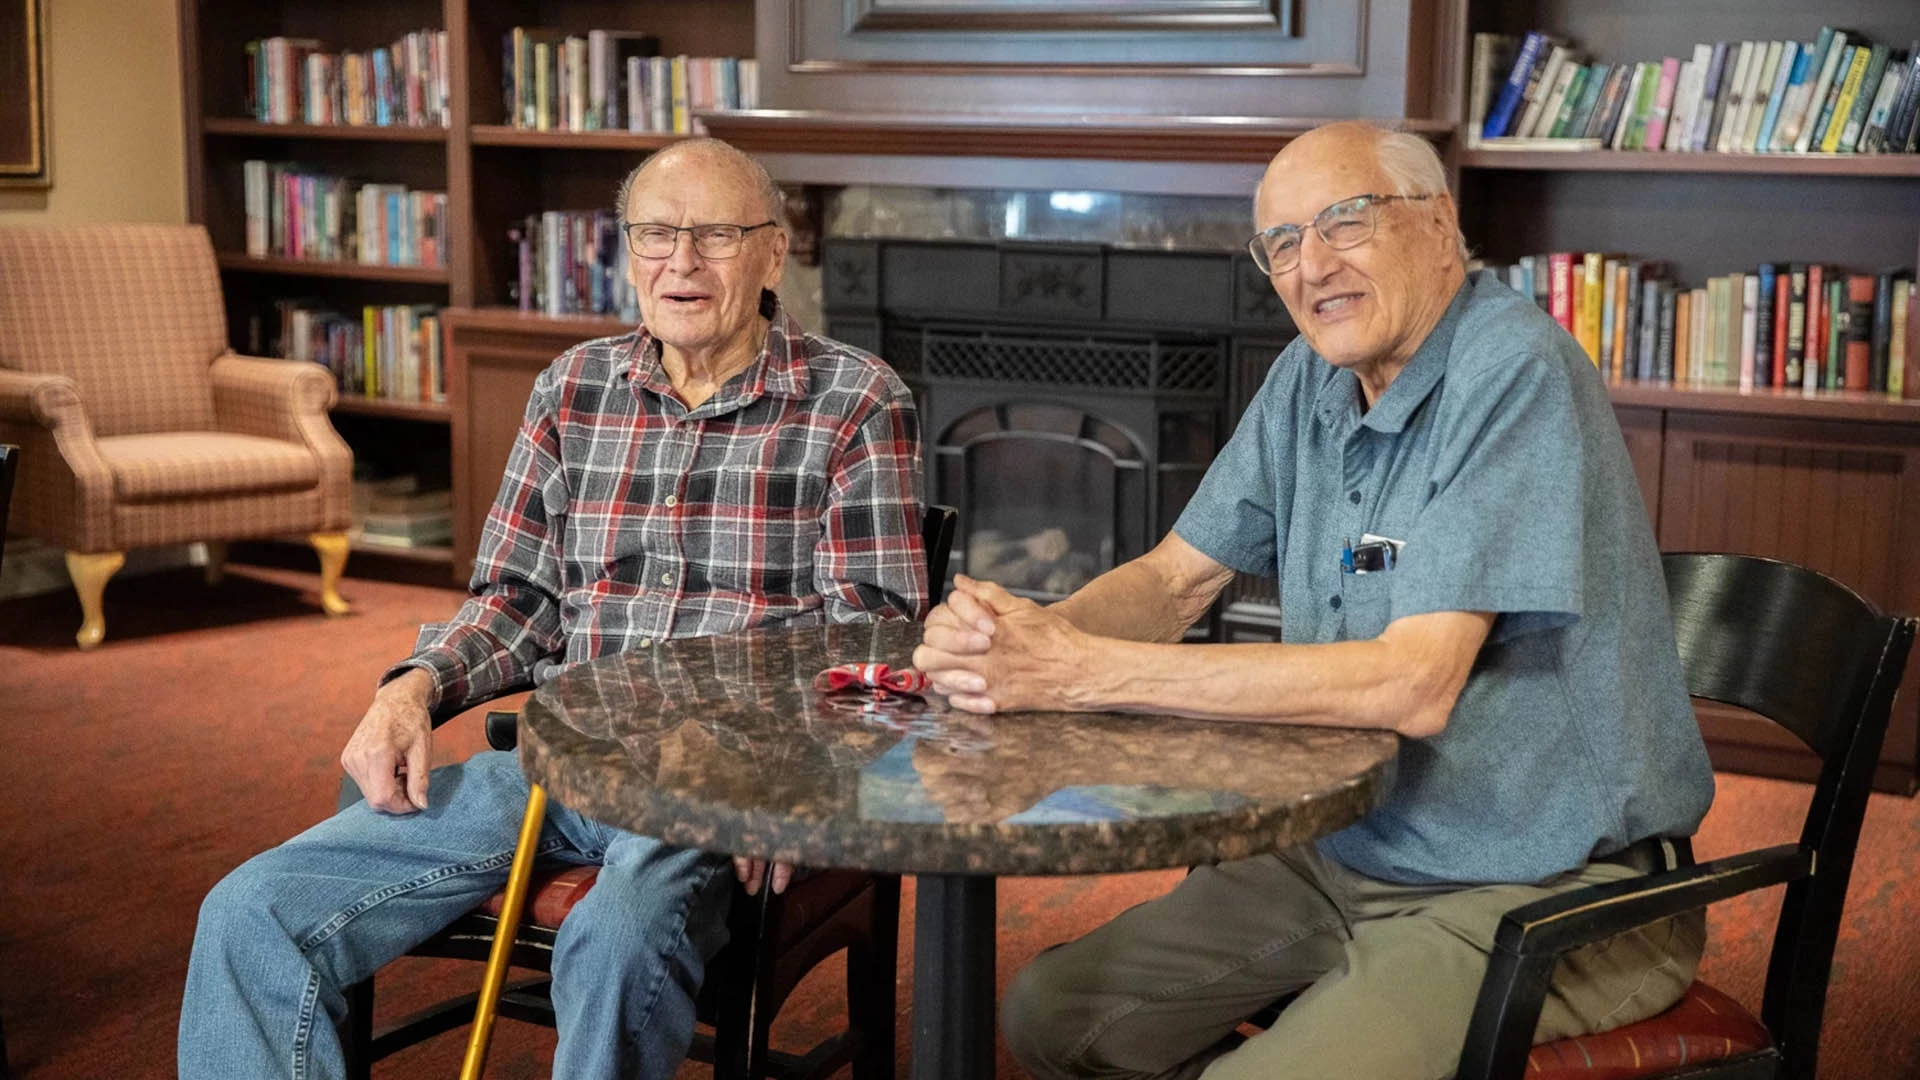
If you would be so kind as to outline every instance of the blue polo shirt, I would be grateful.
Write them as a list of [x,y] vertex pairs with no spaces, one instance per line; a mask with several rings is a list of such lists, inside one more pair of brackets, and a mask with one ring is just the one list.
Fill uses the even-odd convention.
[[[1175,525],[1175,533],[1215,560],[1240,571],[1278,578],[1284,641],[1309,644],[1374,638],[1400,617],[1446,610],[1494,612],[1497,618],[1443,732],[1428,739],[1402,739],[1394,783],[1384,805],[1361,822],[1320,841],[1323,852],[1364,875],[1401,883],[1536,882],[1653,835],[1692,835],[1712,800],[1714,780],[1679,667],[1659,556],[1623,439],[1601,378],[1576,341],[1533,304],[1483,272],[1470,276],[1430,335],[1372,408],[1364,411],[1358,377],[1325,362],[1301,336],[1280,355],[1242,421]],[[1365,534],[1404,541],[1394,567],[1381,573],[1343,573],[1341,551]]]

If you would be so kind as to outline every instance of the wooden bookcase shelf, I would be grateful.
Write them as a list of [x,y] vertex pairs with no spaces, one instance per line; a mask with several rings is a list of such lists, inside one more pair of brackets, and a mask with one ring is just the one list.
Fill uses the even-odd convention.
[[1920,179],[1920,154],[1861,155],[1857,154],[1760,155],[1756,154],[1639,152],[1627,151],[1546,151],[1481,149],[1460,150],[1456,160],[1462,168],[1496,170],[1741,174],[1796,176],[1884,177]]
[[[635,30],[656,34],[666,55],[751,56],[755,53],[755,0],[654,0],[632,5],[593,0],[387,0],[373,5],[325,0],[184,0],[179,6],[189,217],[209,229],[222,269],[231,343],[243,351],[272,352],[279,329],[278,303],[291,298],[311,300],[349,315],[368,305],[415,304],[490,309],[483,318],[526,319],[554,340],[620,333],[629,327],[610,319],[553,320],[509,310],[516,255],[507,231],[528,216],[549,210],[584,210],[606,206],[621,177],[648,154],[685,137],[662,133],[525,131],[503,125],[501,40],[515,25],[552,27],[581,35],[592,29]],[[447,194],[445,267],[410,267],[249,257],[245,249],[244,161],[297,161],[320,173]],[[327,49],[365,51],[429,27],[447,32],[450,123],[446,126],[265,124],[248,117],[246,41],[280,35],[319,39]],[[342,396],[330,414],[360,461],[378,474],[411,472],[436,484],[449,482],[460,424],[454,405]],[[442,566],[452,579],[451,549],[401,549],[355,544],[370,565],[385,560]]]
[[236,252],[219,252],[216,259],[222,268],[257,273],[314,277],[351,280],[446,285],[449,280],[449,270],[444,267],[389,266],[325,260],[310,260],[252,256]]
[[[1871,393],[1687,387],[1625,382],[1608,387],[1662,549],[1736,551],[1791,560],[1831,574],[1888,611],[1920,609],[1920,403]],[[1690,285],[1766,262],[1825,263],[1864,273],[1920,263],[1920,155],[1780,155],[1603,151],[1525,151],[1467,147],[1463,131],[1456,135],[1452,156],[1466,239],[1491,263],[1557,251],[1606,251],[1663,261],[1674,280]],[[1441,39],[1464,115],[1474,32],[1521,35],[1532,29],[1565,36],[1595,61],[1614,63],[1689,56],[1695,42],[1811,40],[1822,24],[1851,28],[1898,50],[1920,35],[1920,8],[1910,0],[1840,0],[1817,9],[1779,3],[1726,5],[1648,4],[1632,0],[1464,0]],[[1702,709],[1701,723],[1718,766],[1773,775],[1810,775],[1810,756],[1781,744],[1776,727],[1726,710]],[[1920,667],[1909,671],[1876,775],[1877,787],[1906,793],[1920,783]]]
[[654,132],[606,131],[573,132],[563,131],[539,131],[492,124],[472,126],[471,141],[476,146],[563,149],[585,149],[636,152],[649,152],[663,148],[688,137],[684,135]]
[[203,130],[207,135],[287,139],[321,139],[350,141],[443,144],[448,140],[448,128],[395,125],[328,125],[267,123],[249,119],[225,117],[207,117],[200,122]]
[[452,413],[450,405],[442,402],[391,400],[350,395],[342,395],[333,406],[331,412],[338,414],[408,420],[437,424],[449,424]]

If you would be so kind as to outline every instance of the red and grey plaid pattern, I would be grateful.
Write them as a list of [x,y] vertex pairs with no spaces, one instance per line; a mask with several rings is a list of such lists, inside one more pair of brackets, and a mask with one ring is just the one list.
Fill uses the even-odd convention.
[[468,600],[451,623],[424,629],[417,653],[404,663],[433,673],[438,702],[482,700],[555,660],[573,663],[671,638],[724,634],[771,624],[919,617],[928,599],[920,537],[920,437],[911,396],[890,368],[864,352],[811,334],[776,308],[761,357],[697,408],[689,411],[673,393],[655,340],[645,331],[576,345],[539,376],[481,539]]

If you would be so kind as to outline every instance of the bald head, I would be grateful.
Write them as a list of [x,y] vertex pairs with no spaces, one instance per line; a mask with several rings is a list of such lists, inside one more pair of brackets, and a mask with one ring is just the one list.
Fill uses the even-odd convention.
[[784,229],[787,225],[784,194],[764,167],[754,158],[718,139],[700,138],[678,142],[651,155],[625,177],[619,185],[615,207],[623,220],[629,220],[630,198],[635,186],[656,173],[665,173],[697,182],[701,175],[723,175],[753,188],[764,205],[765,215],[760,220],[771,219]]
[[[1445,167],[1433,145],[1416,134],[1391,130],[1361,121],[1342,121],[1317,127],[1292,140],[1272,159],[1259,187],[1263,193],[1269,184],[1297,182],[1304,175],[1338,174],[1359,185],[1353,190],[1399,195],[1443,194],[1449,192]],[[1464,237],[1455,226],[1455,250],[1464,266],[1470,253]]]

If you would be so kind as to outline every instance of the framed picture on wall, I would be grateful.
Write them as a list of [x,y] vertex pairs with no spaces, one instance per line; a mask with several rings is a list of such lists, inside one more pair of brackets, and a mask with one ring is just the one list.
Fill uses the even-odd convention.
[[49,0],[0,0],[0,188],[44,188],[50,186],[44,57],[45,43],[44,5]]

